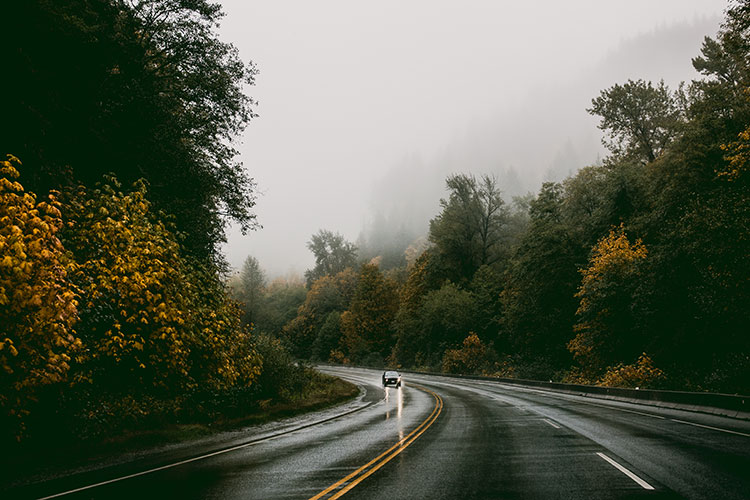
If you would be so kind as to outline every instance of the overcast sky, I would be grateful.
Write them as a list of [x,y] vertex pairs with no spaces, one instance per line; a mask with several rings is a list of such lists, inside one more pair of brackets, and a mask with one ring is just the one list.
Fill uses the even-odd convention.
[[[430,164],[451,148],[459,157],[475,137],[483,137],[482,124],[499,124],[504,117],[521,117],[528,103],[559,101],[573,106],[555,107],[556,118],[539,117],[538,123],[553,123],[556,129],[566,128],[566,120],[584,124],[590,137],[600,139],[595,120],[584,121],[586,104],[604,87],[617,83],[602,76],[606,72],[617,78],[694,79],[689,57],[697,55],[703,35],[714,35],[726,6],[725,0],[592,0],[538,1],[421,0],[341,1],[223,0],[225,13],[220,36],[237,47],[243,59],[254,61],[261,73],[249,92],[258,102],[259,117],[248,126],[240,145],[241,159],[260,190],[256,212],[263,229],[244,236],[232,229],[226,251],[230,263],[238,268],[247,255],[254,255],[272,276],[310,268],[314,262],[304,243],[321,227],[340,232],[354,242],[391,185],[395,197],[409,197],[409,191],[393,184],[419,163],[421,170],[410,177],[430,176]],[[497,164],[529,170],[532,163],[539,166],[528,179],[540,178],[548,160],[533,156],[533,146],[514,149],[509,143],[507,160],[490,148],[487,155],[498,154]],[[545,140],[535,136],[543,127],[513,127],[509,118],[504,128],[515,144]],[[587,154],[586,135],[569,135],[556,138]],[[629,73],[622,78],[616,70],[626,67]],[[653,59],[658,50],[671,51]],[[609,57],[621,62],[607,64]]]

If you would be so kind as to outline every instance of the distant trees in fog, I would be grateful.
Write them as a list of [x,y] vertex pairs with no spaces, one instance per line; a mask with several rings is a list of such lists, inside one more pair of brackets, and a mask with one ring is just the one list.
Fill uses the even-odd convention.
[[[492,176],[450,175],[446,180],[447,195],[430,224],[427,243],[402,244],[403,260],[389,258],[382,270],[373,263],[354,263],[354,251],[347,252],[347,271],[328,272],[322,263],[309,273],[307,299],[280,334],[303,357],[326,361],[371,364],[608,384],[748,392],[750,376],[750,308],[750,203],[748,199],[750,135],[750,66],[749,7],[745,1],[732,7],[716,39],[707,39],[693,65],[706,77],[672,92],[665,84],[631,80],[603,90],[588,110],[600,118],[610,156],[597,165],[585,167],[560,182],[546,182],[535,196],[504,203],[500,184]],[[311,244],[317,262],[324,262],[332,246]],[[332,234],[321,232],[313,241],[330,239]]]

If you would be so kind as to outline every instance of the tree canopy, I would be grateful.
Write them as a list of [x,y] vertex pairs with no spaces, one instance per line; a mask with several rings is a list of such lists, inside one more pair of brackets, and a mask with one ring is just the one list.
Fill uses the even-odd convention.
[[322,229],[311,237],[311,239],[307,244],[308,249],[313,253],[316,263],[314,268],[305,272],[308,288],[316,279],[326,276],[332,276],[343,271],[348,268],[352,268],[356,266],[357,252],[357,248],[353,243],[346,241],[344,237],[338,233]]
[[13,123],[4,120],[0,128],[0,149],[24,159],[26,185],[32,192],[43,192],[76,182],[92,186],[110,171],[128,185],[143,177],[149,184],[149,195],[156,208],[172,215],[179,231],[187,235],[182,244],[199,258],[221,260],[217,251],[228,219],[236,221],[245,231],[256,226],[254,184],[237,161],[234,141],[254,115],[254,101],[244,94],[244,86],[253,84],[257,71],[252,63],[242,63],[234,46],[220,41],[215,29],[223,14],[219,5],[208,0],[34,0],[2,3],[0,15],[6,22],[6,41],[1,48],[7,77],[1,105]]

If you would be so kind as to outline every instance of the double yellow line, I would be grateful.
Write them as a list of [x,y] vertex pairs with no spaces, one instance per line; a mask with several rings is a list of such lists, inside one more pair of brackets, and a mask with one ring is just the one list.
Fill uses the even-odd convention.
[[432,412],[420,425],[390,448],[369,462],[314,496],[308,500],[318,500],[324,497],[333,491],[338,489],[328,500],[338,499],[382,467],[401,452],[423,434],[435,421],[441,413],[443,406],[442,398],[437,394],[425,388],[411,384],[410,386],[415,387],[431,394],[435,399],[435,406]]

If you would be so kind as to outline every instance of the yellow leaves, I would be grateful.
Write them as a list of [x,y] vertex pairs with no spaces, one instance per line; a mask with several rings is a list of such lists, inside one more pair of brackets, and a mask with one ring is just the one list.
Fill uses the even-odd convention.
[[442,364],[443,371],[447,373],[461,373],[468,374],[479,373],[483,371],[487,371],[491,369],[491,354],[476,333],[471,332],[464,340],[460,349],[449,349],[445,351]]
[[597,384],[610,387],[628,387],[643,388],[651,386],[665,378],[665,373],[654,365],[653,361],[644,351],[641,355],[636,363],[628,365],[619,364],[613,367],[610,367],[602,378]]
[[717,177],[724,179],[731,182],[737,181],[740,177],[746,174],[750,168],[750,126],[738,135],[738,140],[721,146],[721,149],[726,152],[725,159],[729,164],[722,170],[717,170]]
[[635,264],[645,259],[648,253],[640,238],[631,244],[624,231],[624,225],[620,223],[619,227],[611,229],[608,236],[603,238],[594,246],[588,268],[581,270],[583,278],[576,296],[581,298],[578,314],[586,311],[590,305],[589,296],[594,294],[598,284],[608,276],[613,277],[621,276],[632,271]]
[[[53,195],[40,203],[17,182],[17,160],[0,161],[0,410],[7,414],[24,415],[27,401],[39,386],[65,381],[73,364],[79,365],[71,383],[97,383],[96,377],[113,377],[139,386],[169,388],[204,386],[224,389],[235,384],[251,385],[260,373],[262,361],[240,326],[239,311],[226,295],[214,269],[204,269],[182,256],[176,236],[151,212],[144,188],[125,194],[104,185],[100,193],[91,193],[81,187],[66,193],[64,208]],[[86,346],[75,331],[85,332]]]
[[18,352],[14,345],[13,340],[9,338],[5,338],[1,343],[0,341],[0,351],[7,349],[11,355],[12,356],[17,356]]
[[14,180],[19,177],[18,160],[9,156],[7,161],[0,161],[0,326],[3,330],[3,339],[0,343],[0,408],[13,415],[24,415],[26,402],[40,386],[65,380],[72,355],[82,347],[72,327],[78,321],[75,289],[67,279],[66,268],[71,265],[56,234],[63,224],[53,196],[49,202],[36,203],[34,194],[25,193],[22,185]]

